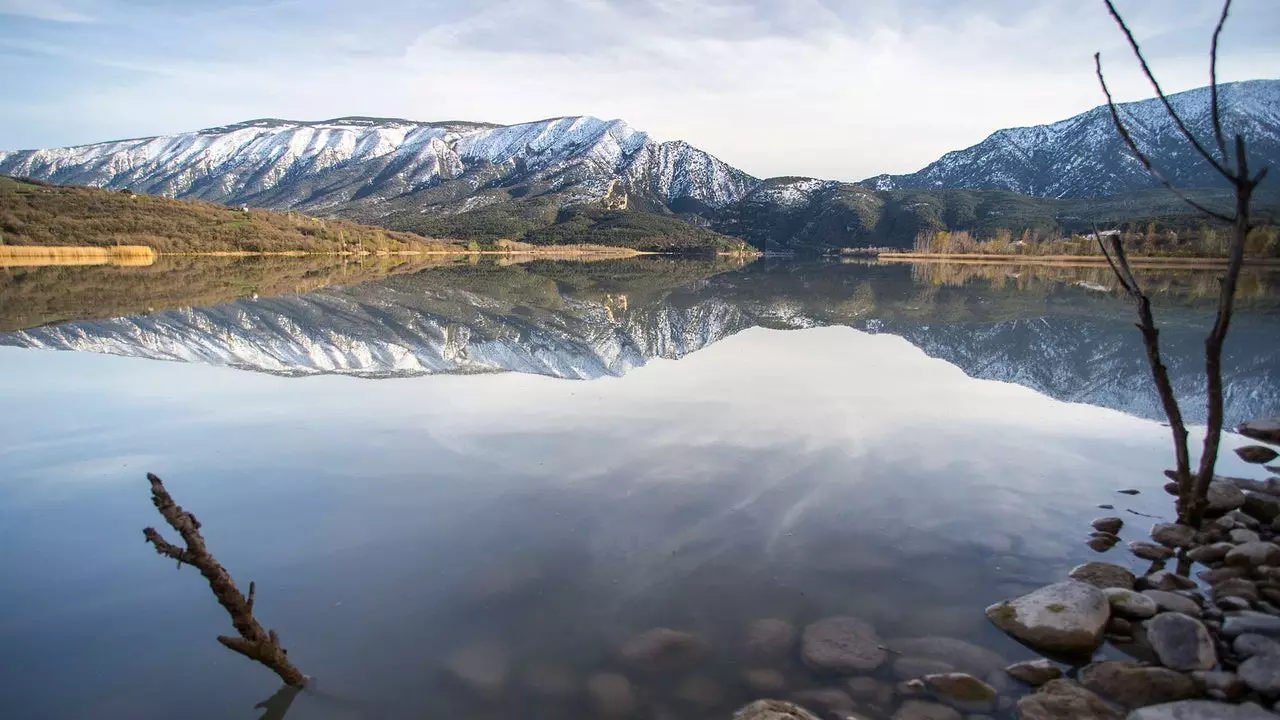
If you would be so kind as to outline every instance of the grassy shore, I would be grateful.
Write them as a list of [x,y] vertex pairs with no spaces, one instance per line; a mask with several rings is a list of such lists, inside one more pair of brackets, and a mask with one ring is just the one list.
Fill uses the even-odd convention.
[[[1101,256],[992,254],[952,254],[901,252],[879,253],[878,260],[890,262],[924,262],[970,264],[1000,264],[1049,265],[1079,267],[1107,266],[1107,260]],[[1127,259],[1135,266],[1144,266],[1154,268],[1212,268],[1226,266],[1227,258],[1191,257],[1131,256]],[[1247,258],[1244,263],[1254,265],[1280,265],[1280,260],[1273,258]]]

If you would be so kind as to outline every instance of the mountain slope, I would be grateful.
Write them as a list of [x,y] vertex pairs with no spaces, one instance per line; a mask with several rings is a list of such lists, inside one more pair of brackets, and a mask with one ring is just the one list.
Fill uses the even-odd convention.
[[[948,153],[921,170],[907,175],[879,175],[863,182],[880,190],[951,188],[997,189],[1044,197],[1100,197],[1158,186],[1125,146],[1113,124],[1109,109],[1104,105],[1077,116],[1046,125],[998,130],[976,146]],[[1191,150],[1157,98],[1119,105],[1136,142],[1173,183],[1184,188],[1213,188],[1225,185],[1208,164]],[[1280,80],[1256,80],[1219,85],[1223,124],[1229,137],[1241,132],[1248,141],[1248,153],[1256,166],[1280,162]],[[1208,87],[1170,95],[1170,102],[1198,138],[1212,145],[1212,125]]]
[[378,219],[399,212],[454,214],[513,199],[554,196],[554,207],[615,197],[615,206],[625,207],[628,194],[663,210],[681,202],[714,209],[735,202],[758,182],[752,177],[683,142],[657,142],[621,121],[605,121],[590,117],[567,117],[509,126],[460,122],[424,123],[393,119],[343,118],[320,122],[258,120],[188,133],[66,148],[0,153],[0,174],[218,202],[341,214],[364,219]]

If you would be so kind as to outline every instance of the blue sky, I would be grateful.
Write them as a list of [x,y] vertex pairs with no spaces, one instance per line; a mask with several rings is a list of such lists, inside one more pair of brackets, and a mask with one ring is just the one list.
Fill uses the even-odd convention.
[[[573,113],[622,119],[660,139],[684,139],[755,175],[808,175],[844,179],[916,169],[944,152],[973,144],[997,128],[1054,121],[1091,108],[1102,100],[1092,73],[1092,52],[1102,50],[1119,97],[1132,100],[1149,94],[1100,0],[578,0],[228,0],[0,0],[0,149],[47,147],[191,130],[260,117],[319,119],[348,115],[517,122]],[[1120,3],[1170,91],[1205,85],[1207,46],[1218,7],[1211,0],[1130,0]],[[1280,5],[1273,0],[1236,0],[1219,64],[1222,81],[1280,76]]]

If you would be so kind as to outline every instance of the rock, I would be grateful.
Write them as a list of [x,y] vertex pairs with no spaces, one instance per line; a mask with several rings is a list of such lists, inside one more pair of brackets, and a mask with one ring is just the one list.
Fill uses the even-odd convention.
[[1159,608],[1155,600],[1143,594],[1122,588],[1116,587],[1102,590],[1111,607],[1112,614],[1128,618],[1144,619],[1152,617],[1157,613]]
[[1280,655],[1280,643],[1265,636],[1253,633],[1245,633],[1235,637],[1232,647],[1235,652],[1242,657],[1251,657],[1255,655],[1267,653]]
[[1140,490],[1129,488],[1131,489],[1125,489],[1116,491],[1121,494],[1131,495],[1135,495],[1140,494]]
[[1255,531],[1245,528],[1237,528],[1229,531],[1228,536],[1233,546],[1243,544],[1262,541],[1259,534]]
[[628,639],[619,649],[619,654],[623,661],[635,668],[648,671],[669,670],[685,666],[700,656],[705,651],[705,645],[701,639],[690,633],[664,628],[655,628]]
[[1220,598],[1217,602],[1219,608],[1224,611],[1237,611],[1250,609],[1251,603],[1243,598],[1232,596]]
[[1194,561],[1203,564],[1208,564],[1218,562],[1223,560],[1228,552],[1234,547],[1231,543],[1222,542],[1201,546],[1193,549],[1188,552],[1187,556]]
[[1248,603],[1257,602],[1260,598],[1258,589],[1256,584],[1244,578],[1229,578],[1212,586],[1212,597],[1220,603],[1223,598],[1236,597],[1243,599]]
[[574,695],[577,689],[573,675],[568,669],[561,665],[553,663],[531,665],[521,674],[520,683],[524,688],[535,694],[553,698],[564,698]]
[[883,664],[888,657],[873,626],[857,618],[845,616],[838,616],[824,619],[805,627],[801,642],[801,651],[804,662],[814,670],[848,674],[856,672],[873,670]]
[[1112,616],[1105,629],[1106,633],[1122,637],[1131,637],[1133,633],[1132,622],[1123,618]]
[[1114,509],[1114,505],[1108,504],[1099,504],[1097,507],[1100,509],[1108,510],[1112,510]]
[[893,662],[892,668],[894,677],[899,680],[910,680],[932,674],[953,672],[956,668],[952,665],[943,661],[926,658],[910,657],[901,657]]
[[1236,429],[1238,433],[1252,439],[1274,445],[1280,445],[1280,417],[1247,420],[1239,424]]
[[1215,699],[1236,702],[1242,699],[1247,694],[1248,688],[1237,674],[1221,671],[1196,671],[1190,674],[1202,693]]
[[989,684],[967,673],[943,673],[928,675],[922,678],[926,687],[940,701],[963,712],[985,712],[996,709],[997,691]]
[[[1257,530],[1260,526],[1260,522],[1254,517],[1242,511],[1234,511],[1228,515],[1235,521],[1237,527],[1242,527],[1248,529]],[[1248,496],[1246,493],[1246,501]]]
[[1195,581],[1165,570],[1161,570],[1149,574],[1138,579],[1136,586],[1142,589],[1153,589],[1170,591],[1182,589],[1193,589],[1197,587]]
[[1242,508],[1244,513],[1260,521],[1269,523],[1280,516],[1280,497],[1273,495],[1255,492],[1245,492],[1245,501]]
[[1052,680],[1062,677],[1063,673],[1058,665],[1046,659],[1033,660],[1016,663],[1005,668],[1005,672],[1010,676],[1033,687],[1038,687]]
[[1159,543],[1168,547],[1179,548],[1188,548],[1194,544],[1195,529],[1189,526],[1175,523],[1157,523],[1151,528],[1151,537]]
[[1234,705],[1208,700],[1185,700],[1176,702],[1145,707],[1130,713],[1126,720],[1279,720],[1280,716],[1272,714],[1253,704]]
[[743,645],[743,654],[749,658],[761,660],[774,660],[783,658],[789,655],[795,640],[796,632],[792,624],[784,620],[771,618],[758,620],[752,623],[747,629]]
[[743,678],[748,687],[757,692],[768,693],[778,692],[785,689],[786,681],[782,673],[771,669],[752,669],[744,672]]
[[1135,580],[1134,574],[1126,568],[1115,564],[1096,561],[1091,561],[1075,567],[1069,572],[1069,577],[1080,582],[1089,584],[1101,589],[1116,587],[1133,589]]
[[1178,671],[1211,670],[1217,663],[1217,654],[1212,636],[1200,621],[1179,612],[1167,612],[1157,615],[1145,624],[1149,642],[1160,661],[1165,667]]
[[837,688],[814,688],[800,691],[791,694],[791,699],[805,707],[837,714],[843,714],[851,712],[854,706],[852,698],[845,692]]
[[1227,555],[1225,560],[1228,565],[1254,567],[1265,565],[1275,565],[1280,564],[1280,546],[1270,542],[1252,541],[1237,545]]
[[[610,717],[619,717],[628,715],[633,712],[636,706],[636,699],[630,682],[625,676],[615,673],[598,673],[590,677],[586,684],[586,689],[594,707],[600,714]],[[813,716],[801,716],[808,720]],[[789,717],[780,714],[779,718]]]
[[1189,616],[1198,617],[1201,607],[1192,599],[1176,593],[1157,590],[1146,590],[1141,593],[1155,602],[1159,610],[1172,612],[1183,613]]
[[1021,720],[1121,720],[1122,714],[1092,692],[1069,680],[1057,679],[1047,683],[1034,693],[1020,699],[1017,704],[1017,717]]
[[1240,567],[1223,567],[1197,573],[1197,577],[1212,585],[1223,581],[1227,579],[1245,577],[1248,575],[1248,569]]
[[1108,551],[1121,541],[1118,536],[1102,533],[1094,533],[1086,543],[1086,545],[1096,552],[1102,553]]
[[1280,638],[1280,617],[1256,613],[1242,614],[1227,617],[1222,628],[1222,634],[1230,639],[1242,634],[1247,633],[1262,635],[1271,638]]
[[916,700],[908,700],[892,715],[892,720],[961,720],[961,714],[956,710],[947,706],[931,702]]
[[[723,701],[724,693],[719,683],[707,676],[697,675],[685,679],[681,684],[677,692],[677,697],[684,701],[702,708],[709,708],[714,707]],[[843,710],[852,710],[852,704],[850,700],[850,705]]]
[[733,716],[733,720],[818,720],[813,714],[801,707],[792,703],[776,700],[765,699],[756,701],[744,706],[736,711]]
[[986,610],[987,618],[1002,630],[1022,642],[1032,647],[1065,654],[1089,654],[1101,644],[1103,631],[1109,618],[1110,608],[1106,596],[1097,587],[1081,582],[1069,581],[1046,586],[1021,597],[991,605]]
[[905,698],[912,697],[919,697],[926,694],[926,689],[922,680],[914,679],[913,680],[900,682],[895,686],[895,693]]
[[1079,683],[1102,698],[1115,702],[1127,708],[1131,708],[1198,697],[1198,687],[1191,677],[1167,668],[1142,666],[1133,663],[1118,661],[1103,661],[1088,665],[1080,670],[1077,677]]
[[508,678],[509,666],[509,656],[505,647],[495,642],[481,641],[464,646],[454,652],[446,659],[445,670],[456,679],[473,690],[485,694],[495,694],[503,689]]
[[1124,524],[1123,519],[1116,517],[1104,517],[1096,519],[1091,523],[1093,528],[1098,531],[1113,534],[1117,534]]
[[867,702],[873,705],[888,707],[893,703],[895,696],[893,686],[869,677],[861,676],[850,678],[846,683],[849,693],[854,699]]
[[1168,494],[1175,497],[1179,496],[1180,492],[1180,487],[1177,482],[1171,482],[1164,483],[1163,489]]
[[1004,657],[990,650],[959,639],[939,636],[918,637],[920,638],[896,639],[885,644],[901,655],[942,661],[952,666],[956,670],[979,676],[984,676],[993,671],[1003,669],[1009,663]]
[[1261,445],[1250,445],[1236,448],[1235,452],[1239,458],[1248,463],[1255,464],[1264,464],[1270,462],[1280,456],[1275,450]]
[[1174,551],[1161,545],[1153,543],[1141,541],[1133,541],[1127,544],[1131,552],[1136,556],[1142,559],[1153,561],[1167,560],[1175,555]]
[[1237,672],[1240,679],[1251,689],[1266,697],[1273,698],[1280,694],[1280,655],[1273,653],[1254,654],[1238,666]]
[[1245,502],[1245,495],[1243,491],[1230,482],[1215,479],[1210,484],[1207,496],[1207,511],[1211,514],[1220,514],[1241,508]]

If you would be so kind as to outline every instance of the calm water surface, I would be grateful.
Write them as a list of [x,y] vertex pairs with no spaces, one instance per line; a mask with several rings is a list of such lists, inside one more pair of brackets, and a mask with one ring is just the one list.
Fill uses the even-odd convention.
[[[55,299],[48,276],[10,274],[0,291],[10,313],[57,313],[64,322],[37,327],[11,318],[0,348],[0,641],[0,715],[19,718],[257,717],[278,686],[270,672],[226,651],[213,638],[231,629],[198,573],[161,559],[142,542],[141,527],[159,524],[143,473],[159,473],[181,504],[198,513],[211,548],[241,583],[258,583],[257,613],[317,684],[293,702],[288,718],[596,717],[580,688],[594,672],[622,672],[634,683],[640,718],[724,717],[750,698],[741,647],[747,623],[765,617],[802,624],[837,613],[870,620],[885,640],[935,635],[965,639],[1014,660],[1032,654],[987,626],[983,606],[1052,580],[1095,554],[1082,543],[1099,504],[1115,504],[1128,540],[1142,537],[1152,519],[1172,512],[1160,472],[1168,462],[1168,433],[1156,420],[1129,308],[1090,270],[1047,273],[791,263],[629,263],[436,268],[312,292],[166,310],[161,273],[131,279],[156,295],[66,306],[67,298],[98,298],[111,275],[85,275]],[[1277,412],[1280,313],[1270,276],[1253,277],[1229,349],[1232,418]],[[710,650],[690,665],[654,675],[623,664],[617,646],[639,632],[662,626],[698,634]],[[1202,277],[1186,273],[1157,278],[1169,347],[1196,348],[1209,315]],[[447,669],[461,650],[486,646],[502,689],[479,693]],[[529,675],[567,672],[576,692],[552,699],[530,687]],[[775,664],[793,689],[840,684],[808,674],[793,657]],[[1175,382],[1193,393],[1199,370],[1174,362]],[[1225,474],[1260,476],[1230,454],[1219,461]],[[133,302],[154,312],[112,317]],[[1105,557],[1130,564],[1122,546]]]

